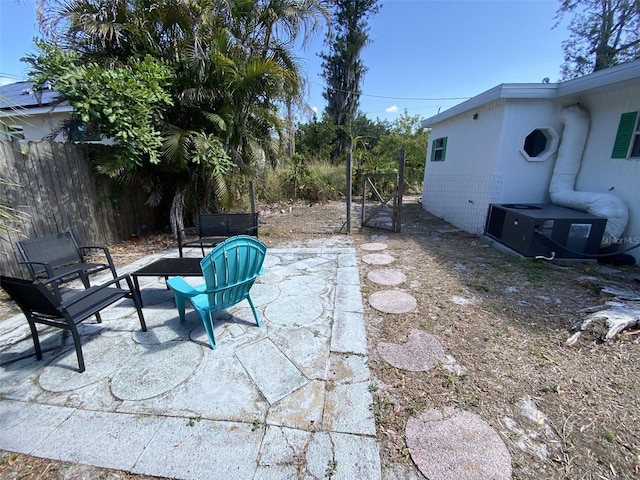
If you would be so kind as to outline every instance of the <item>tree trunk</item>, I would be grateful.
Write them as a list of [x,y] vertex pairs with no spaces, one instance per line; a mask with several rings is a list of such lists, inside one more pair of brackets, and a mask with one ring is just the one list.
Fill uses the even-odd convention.
[[170,213],[170,217],[171,231],[174,238],[178,238],[178,234],[184,236],[184,200],[185,198],[184,189],[177,187],[172,202]]

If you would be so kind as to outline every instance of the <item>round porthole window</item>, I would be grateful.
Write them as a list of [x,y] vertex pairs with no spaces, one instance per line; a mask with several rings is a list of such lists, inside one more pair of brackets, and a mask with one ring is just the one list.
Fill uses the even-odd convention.
[[527,161],[538,162],[543,161],[550,157],[557,149],[559,136],[552,127],[545,127],[543,128],[537,128],[528,133],[524,138],[520,152]]

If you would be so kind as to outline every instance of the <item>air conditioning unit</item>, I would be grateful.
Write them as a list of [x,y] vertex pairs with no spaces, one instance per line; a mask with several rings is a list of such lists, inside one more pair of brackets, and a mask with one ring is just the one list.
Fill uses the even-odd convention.
[[489,208],[485,231],[488,236],[526,257],[539,256],[565,258],[588,258],[599,251],[607,219],[582,212],[550,204],[492,204]]

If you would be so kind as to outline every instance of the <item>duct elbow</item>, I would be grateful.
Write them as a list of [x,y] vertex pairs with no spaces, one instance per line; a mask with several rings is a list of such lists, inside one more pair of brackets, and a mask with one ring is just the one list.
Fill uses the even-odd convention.
[[629,214],[627,204],[619,197],[610,193],[588,192],[582,192],[570,190],[562,190],[558,191],[550,192],[550,199],[553,204],[581,211],[607,219],[602,245],[611,244],[621,237],[628,223]]
[[609,193],[575,191],[575,180],[580,167],[588,133],[589,123],[589,117],[588,112],[576,105],[563,108],[561,115],[565,126],[549,189],[550,200],[553,204],[585,212],[608,219],[602,244],[609,244],[621,237],[628,223],[629,216],[627,204],[617,195]]

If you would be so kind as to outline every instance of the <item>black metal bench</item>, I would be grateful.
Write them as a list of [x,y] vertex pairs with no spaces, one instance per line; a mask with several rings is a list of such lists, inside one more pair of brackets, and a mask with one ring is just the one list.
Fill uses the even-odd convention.
[[[62,282],[70,281],[80,277],[85,287],[89,287],[89,276],[104,270],[110,270],[114,279],[118,277],[108,248],[103,246],[79,246],[72,232],[68,231],[63,233],[28,239],[17,242],[17,247],[24,261],[18,262],[27,268],[33,280],[37,280],[56,277]],[[106,259],[106,263],[87,262],[87,255],[93,251],[100,251]]]
[[238,235],[250,235],[258,238],[258,213],[219,213],[217,214],[202,214],[198,216],[198,220],[197,231],[198,239],[184,242],[184,238],[185,230],[178,231],[178,242],[179,256],[183,258],[183,248],[200,248],[203,256],[205,247],[213,247],[230,237]]

